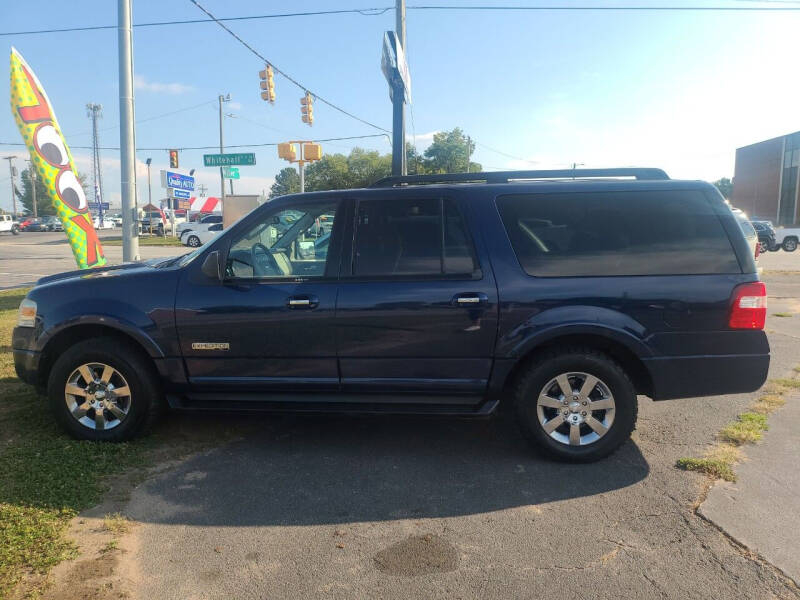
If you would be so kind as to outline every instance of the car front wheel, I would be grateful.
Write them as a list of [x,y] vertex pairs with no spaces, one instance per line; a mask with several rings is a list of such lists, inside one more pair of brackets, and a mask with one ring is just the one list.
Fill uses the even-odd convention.
[[48,380],[48,397],[57,421],[75,438],[96,441],[123,441],[131,439],[146,430],[155,418],[161,405],[161,393],[158,383],[158,376],[148,358],[132,345],[110,338],[94,338],[76,344],[61,354],[52,367]]
[[191,235],[187,240],[187,245],[191,247],[198,247],[202,244],[201,243],[200,239],[196,236],[195,235]]
[[782,246],[785,252],[793,252],[797,249],[798,245],[798,239],[790,238],[783,241]]
[[635,426],[638,408],[634,386],[621,366],[605,354],[588,348],[571,348],[541,356],[532,362],[517,383],[515,394],[516,413],[523,434],[532,444],[549,457],[572,462],[592,462],[610,455],[628,439]]

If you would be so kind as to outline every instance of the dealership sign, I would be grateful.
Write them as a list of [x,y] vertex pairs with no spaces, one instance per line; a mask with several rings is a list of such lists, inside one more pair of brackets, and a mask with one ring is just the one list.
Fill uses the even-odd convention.
[[161,186],[168,189],[185,190],[189,191],[194,189],[194,185],[195,181],[193,177],[169,171],[161,170]]

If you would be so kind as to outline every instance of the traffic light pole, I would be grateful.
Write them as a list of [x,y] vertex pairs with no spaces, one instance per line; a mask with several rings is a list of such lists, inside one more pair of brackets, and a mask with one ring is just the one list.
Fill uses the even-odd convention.
[[[405,143],[404,103],[405,91],[401,81],[399,85],[395,83],[392,90],[393,114],[392,172],[394,176],[407,174]],[[406,0],[396,0],[396,33],[400,44],[405,52],[406,46],[405,16],[406,8]]]
[[38,209],[36,195],[36,182],[37,180],[34,166],[32,161],[28,161],[29,163],[29,167],[28,171],[32,194],[32,200],[33,218],[36,219],[38,218]]
[[299,164],[299,171],[300,189],[300,193],[304,193],[305,189],[304,174],[304,161],[300,159]]
[[[222,106],[224,99],[223,95],[220,94],[218,98],[219,102],[219,136],[220,154],[224,154],[223,131],[223,110]],[[222,205],[224,208],[225,196],[224,171],[220,166],[221,194],[221,198]]]
[[118,0],[119,93],[120,101],[120,148],[121,170],[121,195],[123,226],[122,234],[123,242],[123,262],[139,260],[139,244],[137,226],[135,164],[134,106],[133,83],[132,26],[131,0]]

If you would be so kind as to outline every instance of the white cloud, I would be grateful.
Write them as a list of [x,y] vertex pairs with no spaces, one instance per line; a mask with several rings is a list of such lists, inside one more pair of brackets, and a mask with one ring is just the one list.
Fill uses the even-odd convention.
[[164,83],[148,81],[143,75],[135,75],[134,80],[134,86],[136,90],[155,93],[163,93],[173,95],[183,94],[191,91],[194,89],[192,86],[177,82]]
[[407,142],[415,142],[417,150],[421,153],[429,146],[432,144],[434,135],[440,132],[439,130],[429,132],[416,135],[415,137],[406,132],[406,138]]

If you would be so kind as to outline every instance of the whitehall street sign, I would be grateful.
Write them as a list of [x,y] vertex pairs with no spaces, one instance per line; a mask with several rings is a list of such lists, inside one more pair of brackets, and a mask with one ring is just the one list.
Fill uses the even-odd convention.
[[240,179],[240,175],[238,167],[222,167],[223,173],[224,178],[229,179]]
[[191,192],[188,190],[182,190],[173,188],[169,187],[171,188],[167,188],[168,195],[170,198],[187,199],[191,198]]
[[189,190],[193,190],[195,181],[193,177],[169,171],[161,170],[161,181],[162,187],[170,189]]
[[241,165],[249,166],[256,164],[255,155],[254,153],[233,153],[229,154],[203,154],[204,166],[209,167]]

